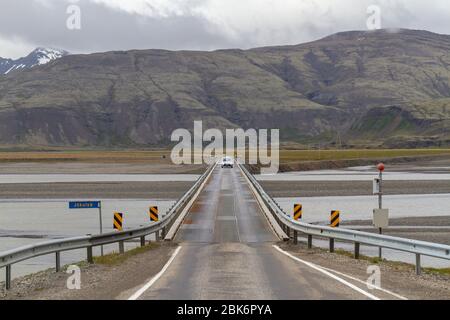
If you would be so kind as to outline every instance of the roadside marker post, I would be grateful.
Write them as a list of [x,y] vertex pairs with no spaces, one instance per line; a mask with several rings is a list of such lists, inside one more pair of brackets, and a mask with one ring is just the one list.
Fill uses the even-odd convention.
[[[302,205],[300,204],[294,204],[294,212],[293,217],[295,221],[297,221],[301,220],[302,216]],[[294,231],[293,240],[294,240],[294,244],[297,244],[298,242],[298,233],[295,229]]]
[[[387,210],[383,210],[382,207],[383,183],[383,173],[385,169],[385,165],[382,163],[377,164],[377,169],[379,172],[379,178],[374,180],[374,194],[378,195],[378,200],[379,208],[374,210],[374,223],[375,227],[378,227],[380,236],[382,233],[383,227],[387,227],[389,211]],[[382,259],[382,249],[383,248],[379,247],[379,259]]]
[[334,228],[339,227],[340,225],[340,211],[338,210],[333,210],[331,211],[330,222],[330,226]]
[[302,205],[300,204],[294,204],[294,216],[293,214],[294,220],[298,221],[302,219],[302,213],[303,213],[302,209]]
[[[99,228],[100,234],[103,234],[102,215],[102,202],[100,201],[70,201],[69,204],[69,209],[98,209],[99,215]],[[103,250],[103,244],[101,247],[101,255],[102,257],[104,253]]]
[[10,290],[11,288],[11,278],[12,269],[11,265],[7,265],[6,268],[6,273],[5,284],[6,290]]
[[152,206],[149,208],[149,212],[150,220],[153,222],[158,222],[159,220],[159,211],[157,206]]
[[[123,213],[114,212],[113,226],[115,230],[122,231],[123,229]],[[119,243],[119,253],[122,254],[124,253],[124,243],[125,242],[121,241]]]
[[123,229],[123,213],[115,212],[114,215],[113,223],[113,227],[115,230],[122,231]]
[[[330,222],[330,226],[334,228],[336,228],[340,226],[340,211],[338,210],[333,210],[331,211]],[[335,242],[333,238],[330,238],[329,241],[329,250],[330,252],[334,252],[334,244]]]
[[[119,231],[119,232],[123,230],[123,213],[115,212],[114,214],[113,223],[113,227],[114,229]],[[122,254],[125,252],[124,243],[124,241],[119,241],[119,253]]]
[[[100,200],[99,202],[99,222],[100,230],[100,234],[103,234],[102,217],[102,204]],[[102,244],[101,246],[101,256],[105,255],[104,254],[104,249]]]

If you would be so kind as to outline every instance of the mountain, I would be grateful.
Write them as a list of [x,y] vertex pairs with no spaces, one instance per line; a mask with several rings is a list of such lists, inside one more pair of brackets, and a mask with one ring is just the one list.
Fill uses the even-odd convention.
[[68,52],[63,50],[50,48],[38,48],[33,51],[27,56],[16,60],[0,58],[0,75],[3,74],[4,75],[13,72],[31,68],[38,65],[42,65],[47,63],[51,61],[62,57],[68,55]]
[[204,120],[204,127],[225,128],[280,128],[282,141],[306,145],[316,144],[358,146],[407,147],[450,146],[450,36],[412,30],[380,31],[339,33],[317,41],[299,45],[257,48],[249,50],[220,50],[212,52],[150,50],[98,53],[86,55],[70,55],[31,69],[0,77],[0,145],[85,146],[152,146],[168,144],[172,130],[179,128],[192,128],[194,120]]

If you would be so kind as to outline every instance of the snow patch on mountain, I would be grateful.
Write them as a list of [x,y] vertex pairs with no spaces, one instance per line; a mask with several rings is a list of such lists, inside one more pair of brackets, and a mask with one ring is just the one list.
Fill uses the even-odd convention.
[[0,58],[0,75],[5,75],[13,72],[32,68],[39,65],[43,65],[60,58],[69,54],[67,51],[53,48],[46,48],[40,47],[31,52],[28,56],[14,60],[10,59],[6,59]]

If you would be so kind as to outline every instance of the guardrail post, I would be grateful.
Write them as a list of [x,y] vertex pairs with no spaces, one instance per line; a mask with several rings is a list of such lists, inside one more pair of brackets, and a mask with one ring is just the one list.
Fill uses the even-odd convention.
[[297,230],[294,230],[293,235],[293,241],[295,245],[298,244],[298,234]]
[[155,232],[155,237],[156,241],[160,241],[160,235],[159,230]]
[[355,259],[359,259],[360,251],[360,243],[356,242],[355,241],[354,248],[354,257]]
[[124,241],[119,241],[119,253],[122,254],[123,254],[125,250],[124,249]]
[[140,243],[141,247],[144,247],[145,245],[145,236],[142,236],[140,239]]
[[5,284],[6,290],[10,290],[11,288],[11,265],[7,265],[5,269],[6,269],[6,273]]
[[87,247],[87,259],[88,263],[91,263],[91,265],[94,261],[93,260],[93,250],[92,246],[88,246],[90,247]]
[[289,239],[290,237],[290,229],[287,225],[286,228],[286,233],[288,237]]
[[161,231],[161,238],[164,239],[166,235],[166,227],[163,227]]
[[308,249],[312,249],[312,235],[309,234],[308,237]]
[[56,272],[60,272],[61,267],[60,262],[60,252],[57,251],[55,254],[55,261],[56,259],[55,263],[56,261],[55,270]]
[[331,238],[329,240],[329,250],[332,254],[334,251],[334,240],[335,239]]
[[417,275],[421,275],[421,258],[420,254],[416,254],[416,266],[415,264],[416,273]]

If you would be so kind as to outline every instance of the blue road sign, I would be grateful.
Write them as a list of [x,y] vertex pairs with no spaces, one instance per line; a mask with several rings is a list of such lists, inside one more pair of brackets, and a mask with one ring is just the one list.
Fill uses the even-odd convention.
[[101,206],[101,202],[99,201],[72,201],[70,202],[69,203],[69,209],[99,209]]

